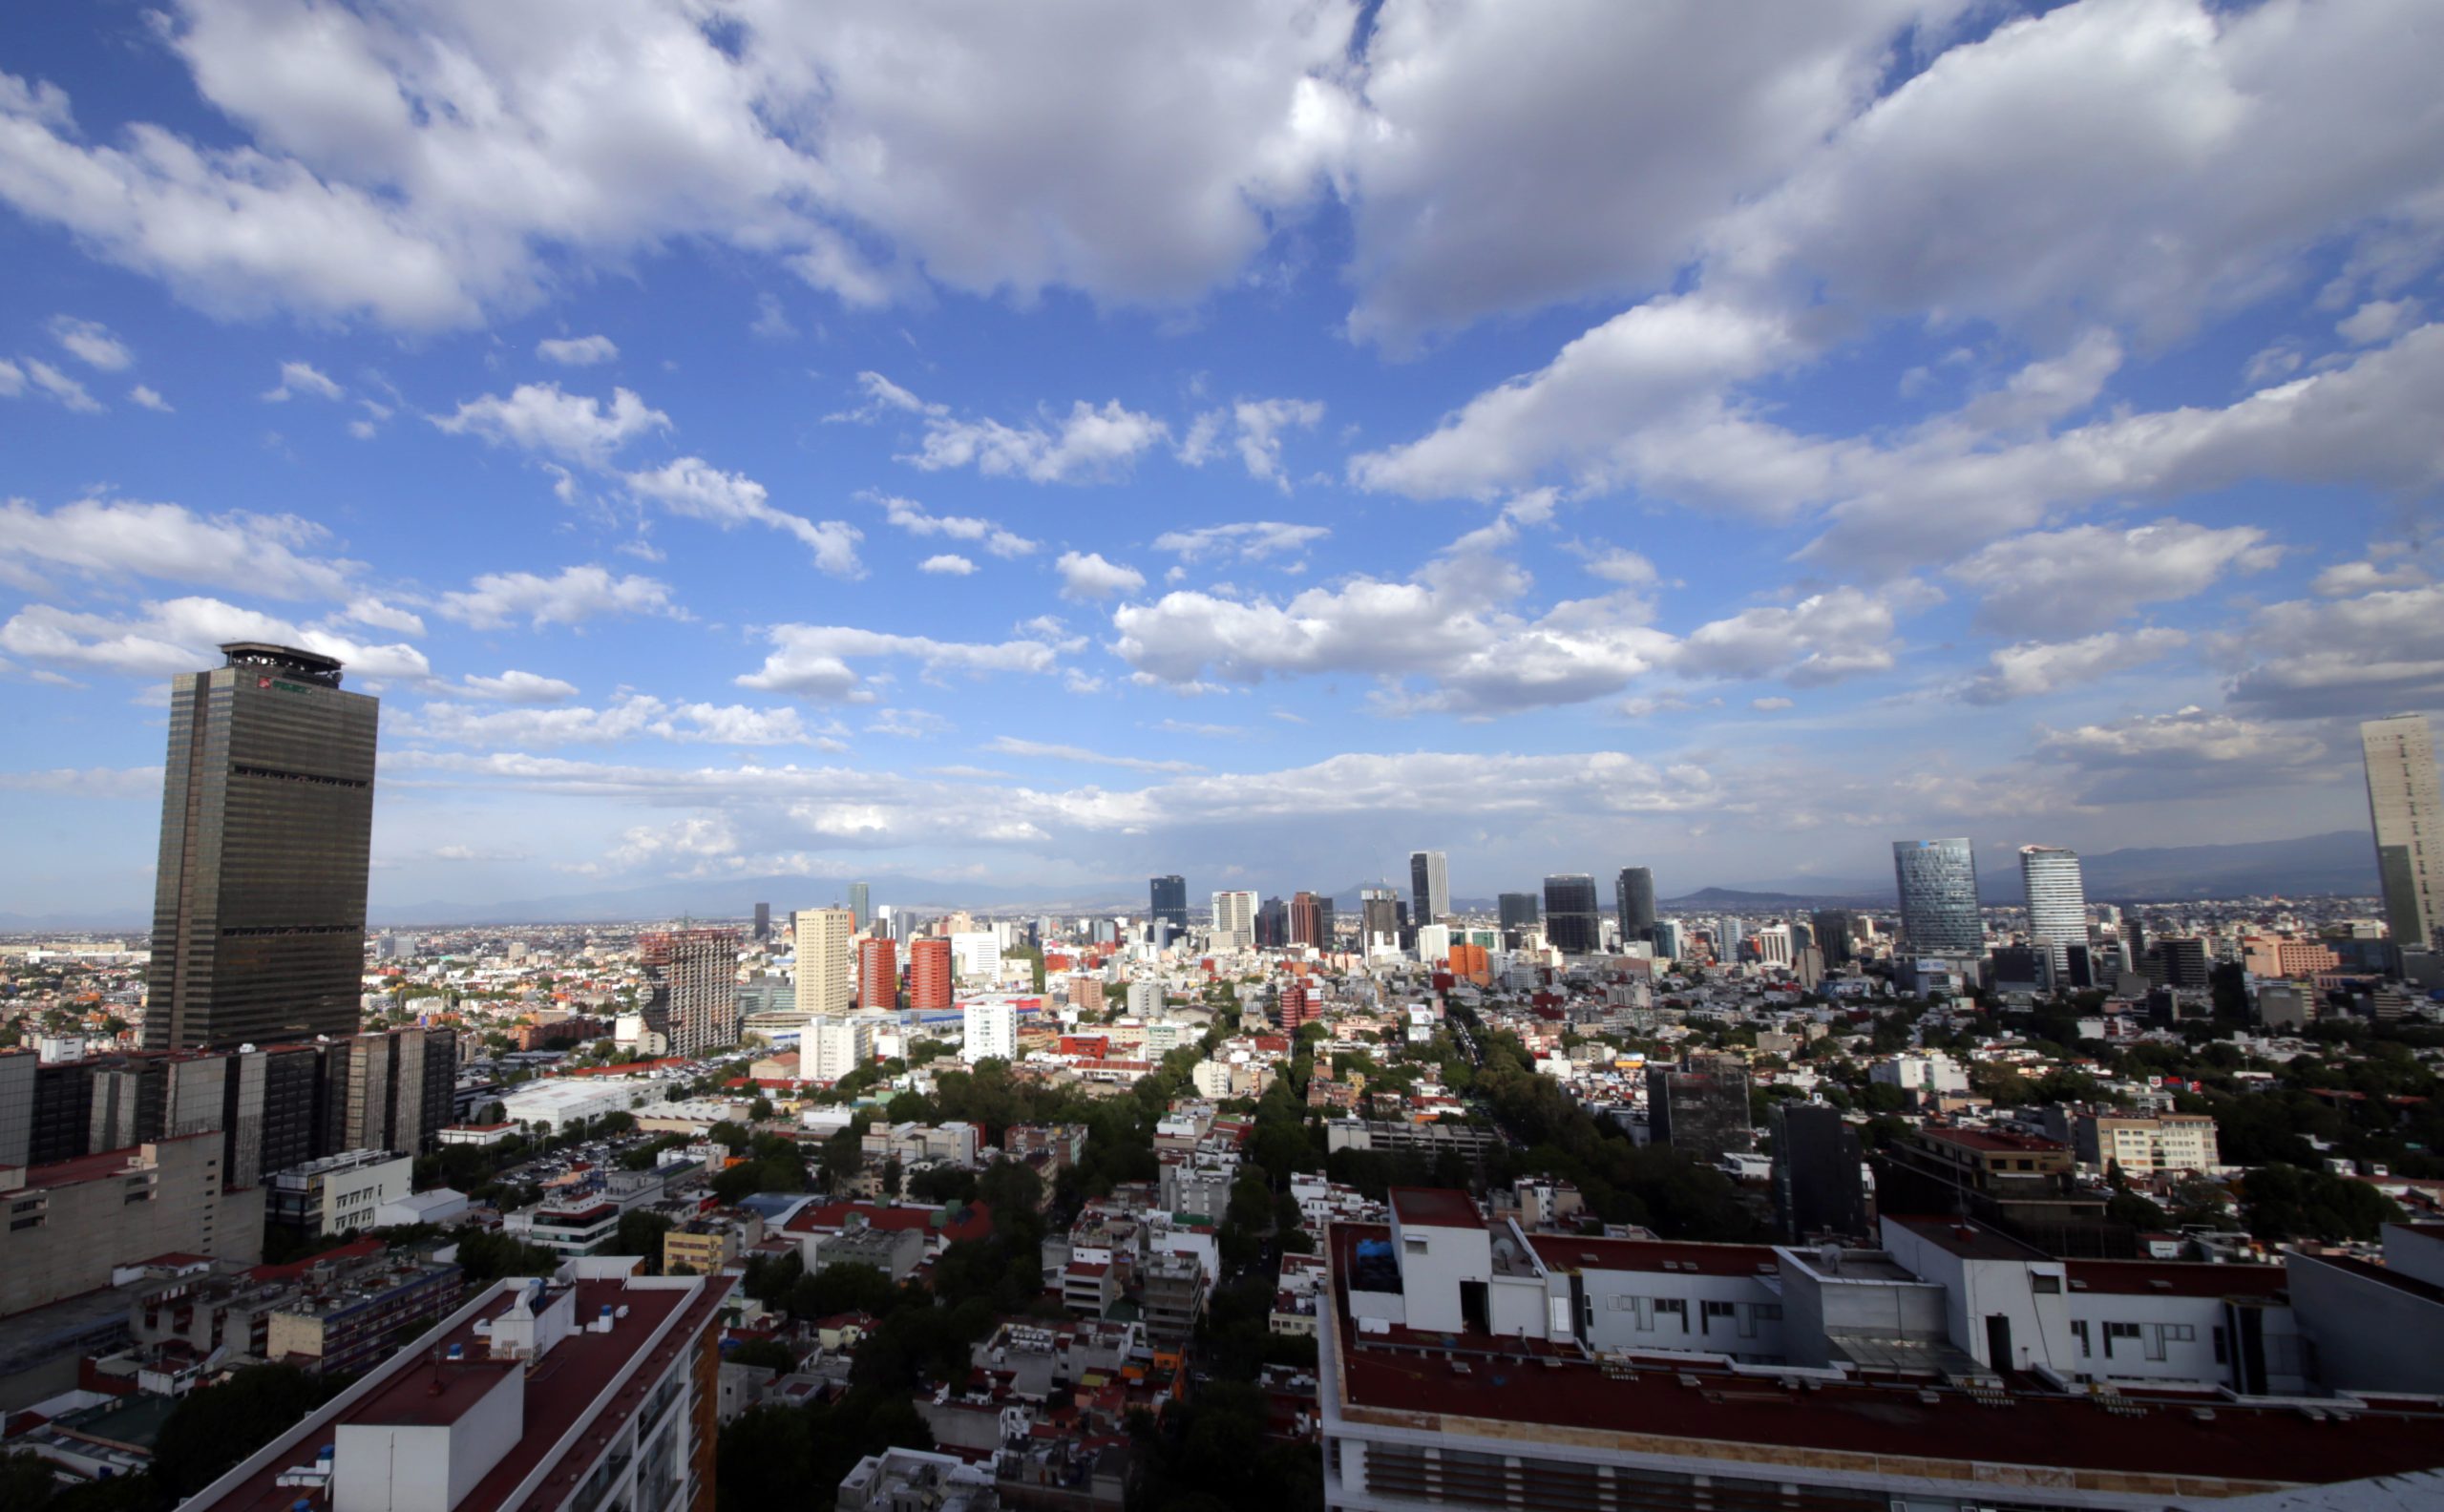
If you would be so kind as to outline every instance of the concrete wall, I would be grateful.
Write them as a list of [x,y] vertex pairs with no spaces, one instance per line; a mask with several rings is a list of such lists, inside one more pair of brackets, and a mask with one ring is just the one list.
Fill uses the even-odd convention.
[[2286,1261],[2289,1290],[2301,1327],[2314,1342],[2317,1372],[2324,1383],[2338,1390],[2431,1393],[2444,1390],[2444,1304],[2295,1252]]

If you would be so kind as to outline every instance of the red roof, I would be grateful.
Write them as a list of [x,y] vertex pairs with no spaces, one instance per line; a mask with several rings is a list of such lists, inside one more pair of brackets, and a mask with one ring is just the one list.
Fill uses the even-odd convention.
[[2279,1265],[2074,1260],[2065,1262],[2067,1278],[2074,1287],[2095,1292],[2117,1294],[2160,1294],[2214,1298],[2236,1296],[2269,1297],[2285,1292],[2287,1282],[2286,1269]]
[[2050,1139],[1994,1130],[1927,1124],[1920,1129],[1924,1137],[1988,1153],[2059,1153],[2068,1151],[2068,1146]]
[[1391,1209],[1402,1226],[1483,1229],[1486,1223],[1472,1200],[1464,1193],[1447,1189],[1414,1187],[1391,1187],[1387,1194]]
[[989,1207],[976,1202],[954,1211],[947,1223],[936,1224],[939,1209],[921,1205],[891,1207],[874,1203],[845,1201],[802,1208],[789,1219],[784,1228],[790,1233],[836,1232],[846,1228],[853,1215],[862,1217],[868,1227],[887,1231],[919,1230],[938,1233],[950,1242],[984,1239],[992,1234]]
[[1533,1233],[1526,1236],[1539,1260],[1549,1270],[1567,1271],[1584,1269],[1657,1272],[1670,1269],[1721,1276],[1753,1277],[1779,1271],[1779,1258],[1770,1246],[1626,1240]]
[[[29,1188],[49,1188],[81,1184],[120,1174],[132,1162],[140,1158],[142,1148],[138,1145],[95,1152],[46,1165],[27,1167],[23,1185]],[[187,1140],[221,1137],[218,1131],[208,1133],[162,1139],[150,1142],[157,1144],[172,1144]]]
[[250,1278],[260,1281],[286,1281],[302,1276],[315,1266],[326,1262],[352,1260],[381,1254],[387,1248],[382,1241],[369,1238],[356,1240],[301,1260],[285,1264],[258,1266],[248,1271]]

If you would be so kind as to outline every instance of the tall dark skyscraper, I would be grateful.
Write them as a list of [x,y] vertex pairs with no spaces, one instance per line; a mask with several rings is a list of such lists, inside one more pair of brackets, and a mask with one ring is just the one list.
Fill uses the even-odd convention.
[[1616,906],[1624,944],[1643,937],[1656,920],[1654,890],[1651,869],[1640,867],[1621,869],[1616,881]]
[[1187,896],[1184,878],[1176,874],[1152,877],[1149,882],[1150,899],[1149,917],[1153,922],[1169,924],[1171,938],[1184,937],[1187,932]]
[[1438,922],[1451,913],[1446,856],[1444,852],[1421,850],[1411,854],[1411,919],[1421,925]]
[[214,1048],[354,1033],[358,1025],[379,701],[341,689],[341,662],[311,652],[253,641],[223,644],[224,666],[174,678],[144,1040],[145,1049]]
[[1828,966],[1844,965],[1855,958],[1854,915],[1847,910],[1833,909],[1819,911],[1813,914],[1815,939]]
[[1984,949],[1984,929],[1979,908],[1973,854],[1970,841],[1964,838],[1895,841],[1893,845],[1904,950],[1920,955],[1980,955]]
[[869,885],[864,882],[853,882],[849,885],[849,907],[853,916],[853,929],[857,932],[867,931],[874,922]]
[[1506,932],[1534,926],[1539,920],[1538,899],[1534,893],[1505,892],[1498,895],[1498,917],[1500,927]]
[[1549,943],[1568,956],[1594,953],[1600,942],[1596,888],[1591,874],[1550,874],[1544,881],[1546,936]]
[[760,943],[770,938],[770,906],[768,901],[754,904],[753,914],[753,938]]

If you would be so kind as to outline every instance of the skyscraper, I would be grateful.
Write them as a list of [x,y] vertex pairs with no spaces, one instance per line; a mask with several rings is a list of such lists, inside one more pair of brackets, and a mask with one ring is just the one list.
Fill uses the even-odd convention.
[[896,1011],[898,980],[895,943],[888,937],[860,939],[857,949],[857,977],[858,1006],[862,1011],[888,1012]]
[[738,938],[734,930],[701,929],[642,934],[638,938],[639,957],[646,975],[649,996],[643,1014],[650,1028],[665,1036],[670,1055],[689,1058],[736,1044],[740,1037],[736,975]]
[[1266,948],[1280,948],[1291,942],[1288,902],[1277,895],[1264,901],[1257,912],[1254,924],[1255,945]]
[[1504,931],[1531,927],[1540,920],[1537,894],[1526,892],[1504,892],[1498,895],[1498,923]]
[[1412,853],[1410,860],[1412,920],[1419,925],[1432,924],[1448,916],[1451,911],[1446,854],[1441,851],[1419,850]]
[[2088,939],[2083,883],[2078,854],[2071,850],[2032,845],[2021,848],[2020,860],[2029,914],[2029,942],[2048,949],[2057,973],[2067,971],[2069,947],[2085,945]]
[[767,902],[759,902],[753,906],[753,938],[759,942],[769,941],[770,935],[770,905]]
[[1819,911],[1812,915],[1817,943],[1828,966],[1847,964],[1855,957],[1854,916],[1848,910],[1833,909]]
[[1893,848],[1904,950],[1914,955],[1981,955],[1984,948],[1984,930],[1978,907],[1973,851],[1967,838],[1894,841]]
[[1380,949],[1399,949],[1401,934],[1398,914],[1398,895],[1392,889],[1380,887],[1360,889],[1361,952],[1371,953]]
[[797,910],[792,932],[797,1009],[811,1016],[848,1013],[853,1003],[851,984],[851,943],[854,931],[853,911],[842,907]]
[[2437,941],[2439,899],[2444,899],[2444,850],[2432,857],[2424,850],[2425,831],[2444,818],[2431,731],[2425,716],[2410,714],[2365,722],[2361,726],[2367,782],[2387,919],[2392,943],[2399,949],[2433,950]]
[[1211,897],[1212,926],[1215,946],[1219,949],[1243,948],[1255,944],[1255,918],[1258,902],[1257,892],[1250,891],[1216,892]]
[[909,985],[910,1008],[919,1011],[943,1011],[953,1007],[955,993],[955,961],[950,940],[938,937],[914,939],[910,945]]
[[1289,944],[1296,946],[1311,946],[1319,950],[1330,950],[1334,942],[1334,912],[1332,899],[1303,890],[1294,894],[1289,906]]
[[[1154,877],[1149,880],[1150,902],[1149,919],[1158,926],[1169,925],[1170,938],[1183,937],[1187,931],[1187,907],[1184,877],[1173,874]],[[1158,943],[1166,936],[1156,935]]]
[[308,651],[242,640],[222,645],[223,667],[176,676],[173,686],[144,1044],[147,1049],[230,1048],[242,1043],[352,1034],[358,1025],[379,701],[340,689],[342,662]]
[[1580,873],[1548,875],[1544,881],[1545,919],[1548,943],[1567,955],[1592,954],[1600,943],[1597,896],[1593,876]]
[[870,889],[867,883],[859,881],[849,884],[849,908],[853,923],[853,932],[860,933],[867,931],[874,919],[870,901]]
[[1621,869],[1616,881],[1616,905],[1623,944],[1645,937],[1656,919],[1655,902],[1652,872],[1649,868],[1634,867]]

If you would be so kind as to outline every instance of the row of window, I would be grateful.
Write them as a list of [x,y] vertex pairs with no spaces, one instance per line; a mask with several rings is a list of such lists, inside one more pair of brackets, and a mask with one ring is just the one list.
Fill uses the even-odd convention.
[[[2145,1324],[2107,1321],[2102,1330],[2102,1354],[2104,1358],[2117,1358],[2117,1345],[2121,1359],[2141,1358],[2160,1362],[2168,1359],[2168,1346],[2175,1343],[2196,1343],[2197,1333],[2195,1324]],[[2070,1326],[2082,1358],[2093,1357],[2095,1353],[2090,1326],[2086,1320],[2074,1320]],[[2226,1362],[2227,1345],[2225,1330],[2219,1326],[2211,1329],[2215,1361],[2220,1364]]]

